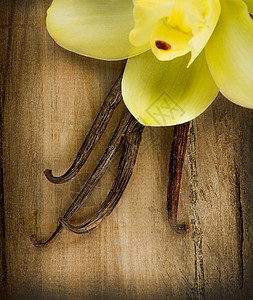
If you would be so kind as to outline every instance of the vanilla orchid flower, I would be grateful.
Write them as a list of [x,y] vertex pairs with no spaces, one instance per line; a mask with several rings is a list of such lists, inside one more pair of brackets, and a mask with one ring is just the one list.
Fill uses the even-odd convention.
[[253,12],[253,0],[122,0],[54,0],[48,11],[47,20],[47,27],[51,36],[60,46],[71,51],[90,57],[106,60],[117,60],[129,58],[124,73],[122,84],[123,99],[130,112],[142,125],[159,126],[165,126],[179,124],[194,119],[204,111],[216,97],[219,90],[227,98],[233,102],[244,107],[253,108],[253,21],[249,14]]

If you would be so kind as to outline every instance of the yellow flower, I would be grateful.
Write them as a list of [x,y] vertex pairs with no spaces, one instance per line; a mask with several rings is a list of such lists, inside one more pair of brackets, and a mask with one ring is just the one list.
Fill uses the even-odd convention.
[[47,27],[50,34],[59,45],[71,51],[87,56],[105,60],[116,60],[129,58],[124,73],[122,84],[123,98],[127,107],[137,120],[144,125],[159,126],[165,126],[179,124],[190,120],[201,114],[214,100],[219,90],[226,97],[235,103],[248,108],[253,108],[253,21],[248,13],[253,13],[253,0],[123,0],[54,0],[48,11],[47,22]]

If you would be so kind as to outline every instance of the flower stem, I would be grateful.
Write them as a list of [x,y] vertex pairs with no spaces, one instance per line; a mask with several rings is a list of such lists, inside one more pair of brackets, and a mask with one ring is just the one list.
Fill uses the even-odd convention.
[[174,231],[180,234],[188,232],[190,228],[188,225],[179,226],[177,223],[177,215],[179,199],[181,182],[182,172],[185,156],[187,146],[187,142],[189,130],[189,121],[187,123],[176,125],[174,129],[174,134],[172,143],[171,148],[169,168],[169,179],[167,199],[167,205],[169,218],[169,222],[171,226]]

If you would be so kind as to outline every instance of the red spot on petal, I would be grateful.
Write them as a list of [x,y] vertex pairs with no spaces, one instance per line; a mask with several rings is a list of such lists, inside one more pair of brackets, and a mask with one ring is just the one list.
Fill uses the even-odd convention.
[[158,40],[155,42],[155,44],[158,49],[167,51],[171,49],[171,45],[168,43],[164,41]]

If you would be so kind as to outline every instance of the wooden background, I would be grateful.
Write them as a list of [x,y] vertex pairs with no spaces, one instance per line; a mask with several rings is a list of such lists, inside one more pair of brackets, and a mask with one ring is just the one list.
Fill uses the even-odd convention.
[[[220,96],[203,115],[193,121],[183,176],[179,220],[191,225],[191,232],[184,236],[176,235],[170,228],[167,221],[166,198],[170,146],[173,128],[146,128],[133,176],[118,206],[113,213],[97,230],[82,236],[66,232],[48,249],[34,249],[29,240],[30,235],[36,233],[40,239],[46,239],[55,228],[58,221],[73,200],[98,161],[121,115],[123,104],[117,109],[106,133],[78,177],[63,185],[56,186],[48,182],[43,175],[44,168],[52,168],[57,176],[69,167],[93,121],[107,93],[124,66],[125,62],[103,62],[79,56],[61,49],[50,38],[45,27],[45,15],[51,0],[2,0],[0,4],[1,119],[3,188],[1,202],[1,286],[3,299],[253,299],[253,233],[253,112],[234,105]],[[81,222],[98,208],[108,191],[115,174],[117,161],[101,181],[87,204],[73,221]]]

